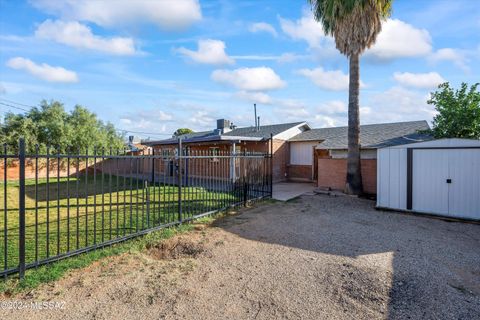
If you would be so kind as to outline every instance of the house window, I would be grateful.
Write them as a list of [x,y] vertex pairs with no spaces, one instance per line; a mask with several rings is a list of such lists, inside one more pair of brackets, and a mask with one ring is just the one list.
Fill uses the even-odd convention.
[[209,148],[210,154],[210,156],[212,156],[211,160],[214,162],[218,162],[219,160],[218,156],[219,154],[219,148],[217,147],[211,147]]

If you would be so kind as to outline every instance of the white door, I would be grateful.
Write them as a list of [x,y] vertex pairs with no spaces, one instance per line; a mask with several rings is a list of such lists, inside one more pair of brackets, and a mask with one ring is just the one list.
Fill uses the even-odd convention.
[[480,219],[480,149],[419,149],[413,151],[413,160],[412,167],[413,171],[412,192],[412,208],[414,211],[446,215],[461,218]]
[[437,150],[419,149],[413,151],[412,176],[412,210],[420,212],[448,215],[449,211],[449,207],[448,202],[449,198],[448,189],[449,186],[446,181],[448,179],[449,155],[445,150]]
[[449,215],[462,218],[480,219],[480,149],[451,149],[447,151],[449,155],[449,177],[452,181],[449,185]]

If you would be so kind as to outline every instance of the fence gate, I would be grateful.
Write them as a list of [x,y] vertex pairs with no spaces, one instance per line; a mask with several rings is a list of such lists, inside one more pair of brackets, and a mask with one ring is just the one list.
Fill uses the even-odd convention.
[[141,155],[135,155],[125,150],[87,149],[74,152],[64,152],[50,147],[28,146],[20,139],[18,146],[9,149],[6,144],[0,152],[0,175],[2,179],[0,186],[0,276],[18,273],[20,277],[24,276],[25,270],[142,235],[154,230],[178,224],[203,216],[272,196],[272,153],[240,153],[220,151],[212,155],[206,151],[183,150],[180,139],[177,150],[158,155],[153,152]]

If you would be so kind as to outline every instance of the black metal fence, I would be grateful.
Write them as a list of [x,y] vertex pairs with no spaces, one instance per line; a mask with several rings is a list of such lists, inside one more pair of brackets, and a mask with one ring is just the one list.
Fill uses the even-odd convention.
[[142,235],[154,230],[174,225],[272,195],[272,153],[237,153],[216,150],[194,150],[182,147],[181,140],[175,149],[157,154],[152,150],[144,154],[134,154],[124,151],[87,150],[83,153],[69,154],[59,154],[47,147],[43,153],[37,146],[33,153],[25,153],[25,143],[20,139],[18,151],[10,153],[6,145],[0,153],[0,172],[3,177],[0,187],[0,256],[1,260],[0,276],[18,273],[23,278],[26,269],[35,267]]

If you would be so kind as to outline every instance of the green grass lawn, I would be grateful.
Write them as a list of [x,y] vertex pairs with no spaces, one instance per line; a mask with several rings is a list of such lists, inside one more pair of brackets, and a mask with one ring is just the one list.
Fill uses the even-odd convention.
[[[143,185],[141,180],[105,175],[103,181],[99,174],[95,182],[93,177],[74,179],[50,178],[48,185],[45,179],[39,179],[37,186],[34,179],[26,179],[26,263],[31,263],[43,259],[97,244],[143,230],[178,220],[178,187],[171,185]],[[19,187],[18,181],[10,181],[6,184],[0,182],[0,270],[18,266],[18,247],[19,231],[18,227]],[[228,204],[240,201],[241,196],[233,193],[210,191],[201,187],[182,187],[182,218],[185,219],[206,212],[223,208]],[[7,191],[6,197],[7,210],[4,209],[5,187]],[[6,264],[3,256],[6,249],[7,255]],[[5,225],[5,213],[8,221]]]

